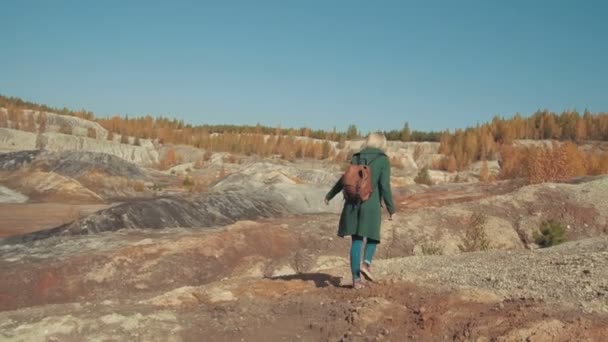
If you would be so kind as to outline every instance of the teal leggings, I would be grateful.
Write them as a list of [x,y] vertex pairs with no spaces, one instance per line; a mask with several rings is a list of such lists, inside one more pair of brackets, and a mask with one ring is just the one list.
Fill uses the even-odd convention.
[[[364,238],[360,236],[356,235],[352,235],[352,242],[350,254],[350,259],[352,275],[354,280],[360,280],[361,257],[362,247]],[[377,245],[379,241],[367,238],[366,241],[364,255],[364,262],[370,265],[372,261]]]

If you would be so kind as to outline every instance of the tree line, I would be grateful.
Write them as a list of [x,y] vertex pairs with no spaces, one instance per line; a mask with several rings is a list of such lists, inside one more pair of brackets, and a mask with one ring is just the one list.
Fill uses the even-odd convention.
[[[41,115],[36,119],[31,115],[22,115],[24,109],[70,115],[97,122],[109,131],[108,139],[113,140],[115,134],[120,134],[122,143],[129,143],[129,136],[135,137],[135,145],[142,139],[153,139],[163,143],[186,144],[212,151],[248,154],[257,154],[262,156],[277,155],[286,159],[309,158],[323,159],[332,158],[342,160],[347,155],[336,155],[331,140],[339,148],[343,147],[346,140],[361,138],[362,134],[355,125],[349,125],[344,133],[334,129],[329,131],[306,128],[284,128],[280,127],[227,125],[191,125],[175,118],[144,116],[135,117],[117,116],[106,118],[96,118],[92,112],[85,110],[58,109],[12,97],[0,95],[0,107],[7,108],[7,113],[0,112],[0,127],[10,127],[35,132],[44,132],[46,125],[45,115]],[[536,149],[522,148],[512,151],[507,148],[515,140],[529,139],[534,140],[550,140],[579,143],[591,141],[608,141],[608,113],[592,113],[586,110],[581,114],[574,110],[564,111],[559,114],[542,109],[527,117],[517,114],[511,118],[494,117],[490,122],[455,131],[429,132],[411,130],[407,121],[402,128],[384,132],[388,140],[407,141],[436,141],[440,143],[439,152],[445,156],[434,168],[452,171],[465,170],[472,162],[494,160],[501,156],[505,178],[532,174],[533,166],[539,163],[533,160],[547,158]],[[561,153],[585,164],[576,169],[575,175],[585,168],[587,174],[606,173],[603,158],[608,158],[600,151],[585,152],[583,156],[573,157],[571,144],[568,149],[546,148],[547,153]],[[64,127],[59,130],[70,135],[69,127]],[[317,138],[316,142],[298,137]],[[520,168],[517,172],[508,170]]]
[[583,150],[572,141],[561,143],[553,142],[551,146],[519,146],[505,145],[501,147],[501,170],[500,175],[502,179],[524,179],[530,184],[554,181],[566,181],[574,177],[593,175],[608,174],[608,153],[600,150],[596,147],[589,150]]
[[491,122],[466,129],[459,129],[452,132],[444,132],[440,138],[440,152],[446,156],[439,168],[452,171],[465,169],[471,162],[496,159],[502,146],[508,146],[515,140],[529,139],[534,140],[544,140],[571,141],[577,143],[582,143],[592,141],[608,141],[608,113],[592,113],[586,110],[582,115],[575,111],[565,111],[559,114],[543,109],[526,118],[518,114],[511,118],[507,119],[495,116]]
[[[137,117],[121,116],[116,115],[108,118],[98,118],[89,110],[72,110],[68,108],[56,108],[45,105],[23,100],[19,98],[0,95],[0,106],[7,109],[11,118],[3,118],[0,113],[0,123],[10,120],[12,122],[19,122],[18,113],[22,110],[29,110],[54,113],[73,116],[97,122],[114,134],[127,135],[144,139],[159,139],[168,143],[182,143],[189,144],[195,138],[190,138],[187,133],[220,134],[228,133],[243,134],[252,134],[294,136],[304,137],[337,142],[362,138],[363,134],[356,125],[352,124],[347,127],[346,131],[338,131],[335,127],[331,130],[313,129],[307,127],[297,128],[288,128],[263,126],[259,124],[254,126],[242,125],[194,125],[185,123],[181,120],[169,118],[163,116],[155,117],[147,115]],[[409,124],[405,123],[404,127],[399,130],[383,131],[389,140],[402,141],[439,141],[442,132],[410,131]]]

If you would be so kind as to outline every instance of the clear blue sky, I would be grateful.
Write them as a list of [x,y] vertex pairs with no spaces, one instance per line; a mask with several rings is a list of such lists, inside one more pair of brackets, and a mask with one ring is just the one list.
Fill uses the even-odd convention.
[[523,1],[296,1],[59,1],[4,0],[0,12],[0,93],[54,106],[90,109],[99,116],[114,114],[175,116],[191,123],[265,124],[271,126],[345,129],[352,122],[362,130],[399,129],[408,120],[413,129],[436,130],[466,126],[489,120],[493,115],[529,114],[540,108],[608,111],[608,1],[527,0]]

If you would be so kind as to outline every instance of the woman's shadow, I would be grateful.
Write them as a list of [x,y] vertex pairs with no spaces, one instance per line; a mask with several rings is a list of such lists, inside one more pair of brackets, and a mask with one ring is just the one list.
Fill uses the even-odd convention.
[[324,273],[299,273],[297,274],[280,276],[272,277],[267,277],[267,279],[274,280],[278,280],[289,281],[294,280],[309,281],[313,281],[317,288],[325,288],[330,286],[337,287],[341,287],[341,278],[339,277]]

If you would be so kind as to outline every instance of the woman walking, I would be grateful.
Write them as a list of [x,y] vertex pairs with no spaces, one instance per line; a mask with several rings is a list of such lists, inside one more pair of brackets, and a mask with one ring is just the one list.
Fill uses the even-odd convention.
[[[351,160],[351,164],[360,165],[368,165],[371,175],[372,192],[370,197],[363,202],[346,199],[340,218],[338,233],[339,237],[351,236],[352,240],[350,255],[350,260],[354,289],[359,289],[363,286],[361,275],[370,281],[374,280],[371,270],[371,264],[377,245],[380,241],[381,211],[381,201],[384,201],[390,215],[389,220],[393,219],[395,212],[395,207],[393,202],[390,184],[390,162],[384,153],[387,143],[385,136],[380,133],[372,133],[367,138],[363,149],[358,153],[354,154]],[[345,188],[342,177],[326,195],[325,200],[326,204]],[[363,265],[361,265],[361,255],[365,239],[365,245],[363,256]]]

